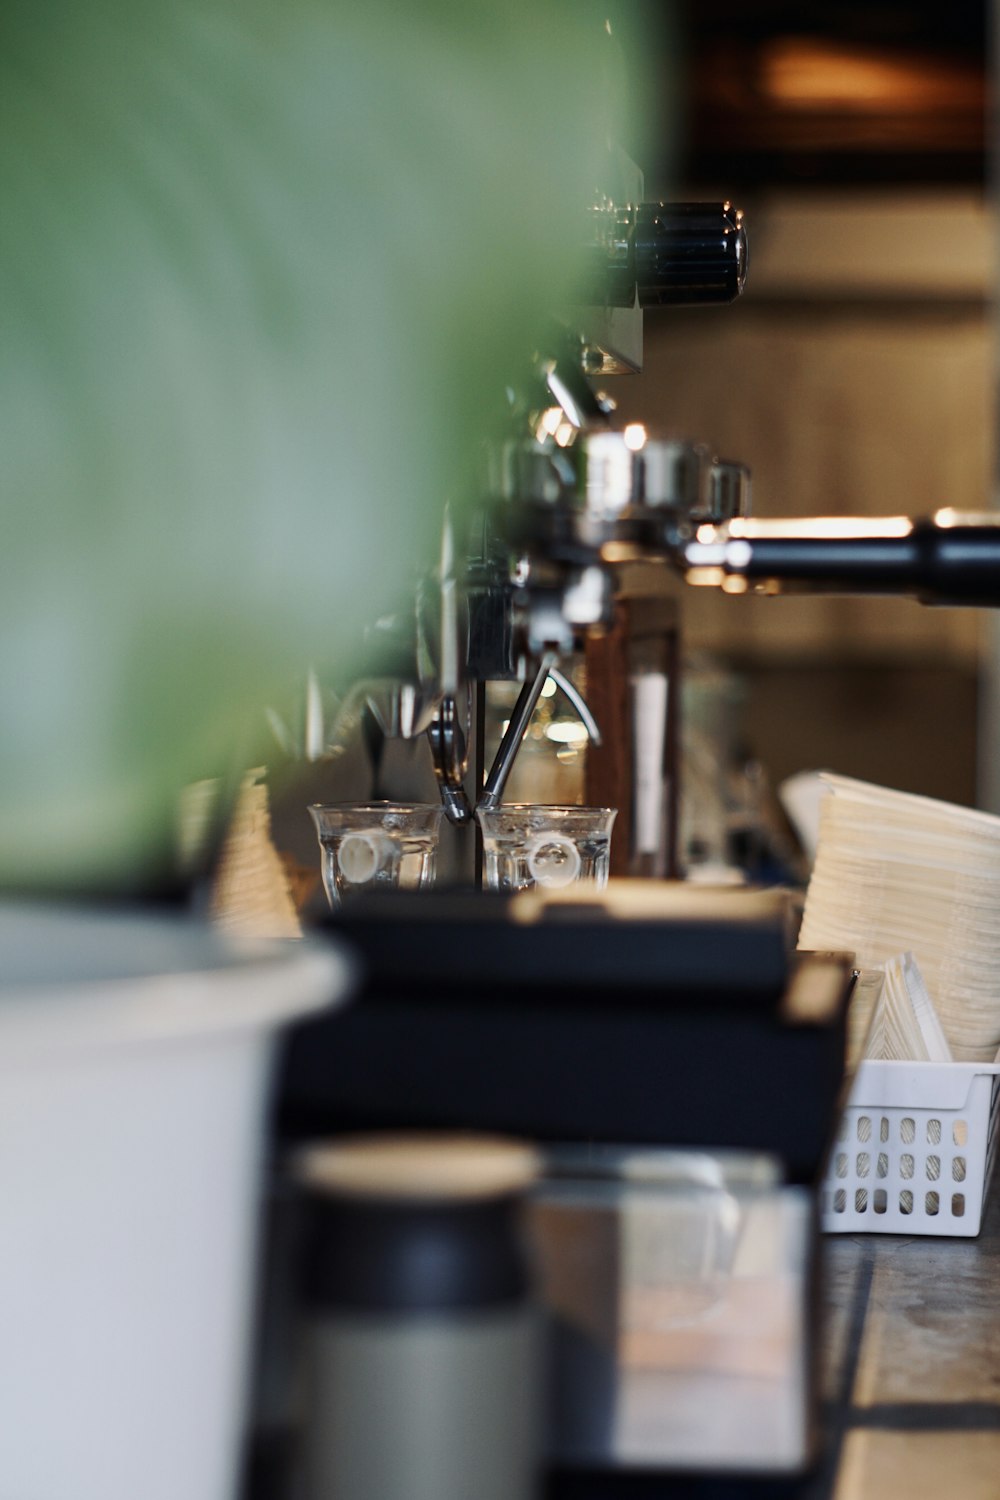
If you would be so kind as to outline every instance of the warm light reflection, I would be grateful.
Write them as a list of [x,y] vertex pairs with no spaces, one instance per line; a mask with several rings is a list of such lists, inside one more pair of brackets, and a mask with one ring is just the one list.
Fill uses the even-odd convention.
[[721,587],[728,576],[722,567],[693,567],[685,575],[687,583],[695,586],[710,587]]
[[545,733],[549,739],[564,745],[575,745],[582,744],[587,738],[587,731],[583,724],[578,721],[562,720],[557,720],[548,725]]
[[636,543],[624,541],[612,540],[601,544],[600,555],[604,562],[618,564],[629,562],[644,562],[654,566],[663,559],[650,556],[647,549]]
[[648,438],[645,426],[641,423],[630,423],[624,428],[623,437],[626,447],[633,452],[640,452],[645,445]]
[[748,582],[746,578],[740,575],[728,575],[723,578],[721,585],[722,590],[728,594],[736,595],[745,594],[748,589]]
[[547,438],[553,437],[564,420],[564,414],[560,406],[554,406],[543,411],[536,425],[535,436],[537,441],[542,442]]
[[759,81],[762,92],[770,102],[788,109],[814,110],[818,107],[834,111],[878,113],[921,110],[954,106],[957,94],[968,81],[949,61],[907,57],[874,48],[800,37],[778,37],[769,42],[761,51]]
[[574,441],[578,434],[578,429],[571,423],[567,421],[563,421],[556,430],[554,435],[557,445],[563,448],[570,446]]
[[790,518],[777,519],[737,518],[728,523],[724,533],[721,528],[713,533],[712,540],[716,540],[723,534],[733,539],[824,539],[881,538],[904,537],[912,534],[913,524],[910,518],[900,516],[866,517],[819,517],[806,519]]
[[550,677],[548,677],[542,687],[541,692],[541,698],[550,698],[557,692],[557,683]]
[[1000,527],[1000,512],[968,512],[949,507],[944,507],[933,514],[933,523],[941,529],[949,529],[960,526]]

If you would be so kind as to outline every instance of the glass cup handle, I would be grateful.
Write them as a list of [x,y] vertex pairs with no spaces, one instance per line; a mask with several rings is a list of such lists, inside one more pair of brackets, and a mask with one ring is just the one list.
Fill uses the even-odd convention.
[[[582,864],[580,853],[575,843],[565,836],[552,833],[535,836],[527,846],[527,863],[529,872],[537,885],[550,888],[561,888],[567,886],[579,877]],[[557,851],[561,857],[556,863],[552,863],[545,857],[549,851]]]

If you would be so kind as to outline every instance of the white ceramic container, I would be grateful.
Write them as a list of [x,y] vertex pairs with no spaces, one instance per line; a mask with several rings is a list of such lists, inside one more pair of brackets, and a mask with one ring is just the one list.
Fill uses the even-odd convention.
[[193,920],[140,917],[0,903],[0,1496],[41,1500],[234,1500],[246,1399],[263,1125],[274,1039],[280,1024],[346,996],[350,966],[336,951],[304,944],[236,946]]

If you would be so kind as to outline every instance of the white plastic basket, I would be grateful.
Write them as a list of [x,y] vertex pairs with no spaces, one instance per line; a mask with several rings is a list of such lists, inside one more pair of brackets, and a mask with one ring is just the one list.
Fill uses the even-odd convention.
[[822,1226],[825,1231],[973,1237],[979,1233],[995,1154],[1000,1103],[1000,1063],[936,1063],[863,1061],[858,1068],[821,1189]]

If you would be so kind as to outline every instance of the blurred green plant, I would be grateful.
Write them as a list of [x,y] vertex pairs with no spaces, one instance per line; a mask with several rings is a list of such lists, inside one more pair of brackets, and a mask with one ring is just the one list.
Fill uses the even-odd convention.
[[459,498],[503,382],[570,290],[574,255],[614,121],[600,12],[580,0],[366,0],[357,6],[319,0],[167,0],[8,0],[0,12],[0,463],[3,527],[0,555],[0,885],[15,889],[141,889],[172,848],[177,789],[231,765],[235,747],[311,660],[349,671],[357,623],[393,605],[432,549],[444,497]]

